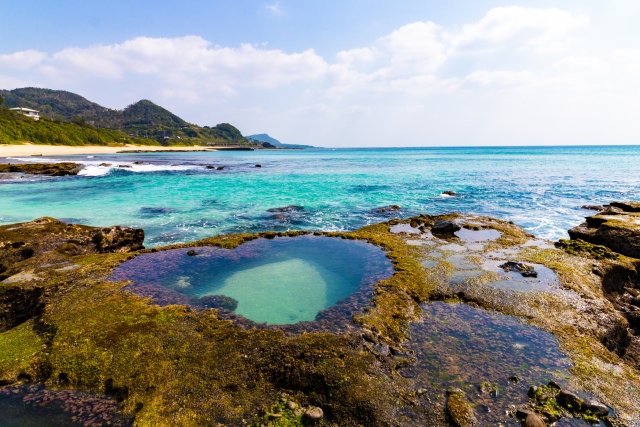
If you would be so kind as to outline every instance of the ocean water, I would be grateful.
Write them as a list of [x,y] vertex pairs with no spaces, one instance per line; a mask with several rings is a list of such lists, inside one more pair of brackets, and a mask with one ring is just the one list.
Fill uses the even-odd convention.
[[[87,166],[79,177],[37,178],[6,175],[0,179],[0,223],[11,223],[49,216],[91,225],[104,226],[117,224],[145,228],[147,247],[189,241],[217,234],[271,230],[351,230],[395,216],[406,217],[420,213],[435,214],[450,212],[476,213],[511,220],[541,238],[553,240],[567,236],[566,230],[578,224],[591,212],[580,208],[583,204],[601,204],[616,200],[640,199],[640,147],[607,146],[602,147],[438,148],[404,149],[331,149],[223,152],[131,154],[12,159],[0,159],[4,162],[64,160],[82,162]],[[393,204],[403,207],[400,212],[382,213],[376,209]],[[446,190],[456,191],[456,196],[441,195]],[[296,207],[278,211],[273,208]]]

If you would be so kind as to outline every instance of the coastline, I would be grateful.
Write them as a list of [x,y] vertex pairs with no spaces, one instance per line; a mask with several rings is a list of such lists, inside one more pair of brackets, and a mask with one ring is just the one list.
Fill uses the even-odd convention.
[[49,145],[42,145],[26,143],[22,145],[0,145],[0,157],[51,155],[74,155],[115,154],[123,151],[132,150],[143,150],[148,152],[157,151],[216,151],[216,147],[202,146],[184,146],[176,147],[154,146],[141,146],[129,144],[116,147],[91,145],[79,146]]

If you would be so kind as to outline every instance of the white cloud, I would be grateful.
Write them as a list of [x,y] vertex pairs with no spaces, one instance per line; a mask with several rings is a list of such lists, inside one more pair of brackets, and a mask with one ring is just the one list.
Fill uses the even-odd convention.
[[515,72],[513,71],[494,71],[482,70],[471,73],[464,78],[461,82],[462,85],[479,86],[485,87],[489,86],[498,87],[506,87],[522,85],[526,85],[534,83],[538,80],[537,76],[533,73],[526,71]]
[[312,80],[324,74],[329,65],[311,49],[300,53],[289,54],[276,49],[262,49],[246,44],[238,48],[212,46],[209,42],[195,35],[177,38],[155,38],[141,37],[112,45],[97,45],[84,48],[75,47],[65,49],[50,56],[29,51],[0,57],[0,65],[27,68],[39,66],[41,71],[53,78],[87,80],[97,78],[117,80],[131,74],[156,78],[169,87],[165,89],[166,93],[173,93],[196,88],[230,94],[240,87],[272,88],[300,80]]
[[22,69],[20,70],[28,69],[40,63],[46,58],[46,54],[42,52],[34,50],[25,50],[27,51],[22,51],[11,54],[0,55],[0,66],[9,69]]
[[[121,107],[140,98],[149,98],[167,106],[190,121],[205,124],[224,121],[238,124],[241,129],[287,136],[293,141],[318,145],[363,144],[391,145],[452,144],[584,143],[609,142],[605,129],[614,129],[622,144],[640,132],[633,115],[640,92],[640,51],[626,40],[619,42],[625,49],[601,41],[591,28],[589,17],[557,9],[538,9],[517,6],[491,9],[479,21],[447,29],[433,22],[413,22],[382,35],[371,43],[339,52],[327,60],[311,49],[295,52],[267,48],[265,44],[245,44],[233,47],[218,46],[198,36],[170,38],[139,37],[117,44],[67,48],[52,54],[28,51],[0,55],[0,88],[34,85],[75,90],[93,100],[102,101],[94,94],[114,93],[114,106]],[[282,9],[278,2],[266,7],[275,12]],[[596,39],[605,49],[599,51],[592,47]]]
[[274,2],[276,3],[269,5],[267,5],[264,7],[276,14],[281,14],[283,11],[281,4],[279,1]]
[[451,53],[478,52],[490,52],[505,46],[512,46],[519,50],[531,50],[541,53],[557,51],[567,48],[576,38],[569,36],[574,30],[589,24],[589,17],[582,15],[577,16],[569,12],[554,8],[544,9],[527,8],[519,6],[492,8],[478,23],[463,25],[460,31],[444,32],[443,37],[448,40]]
[[390,61],[395,73],[421,73],[433,71],[442,65],[446,60],[446,56],[444,52],[444,46],[439,40],[439,34],[442,28],[431,22],[416,22],[402,27],[387,36],[380,39],[379,41],[388,51],[391,55]]

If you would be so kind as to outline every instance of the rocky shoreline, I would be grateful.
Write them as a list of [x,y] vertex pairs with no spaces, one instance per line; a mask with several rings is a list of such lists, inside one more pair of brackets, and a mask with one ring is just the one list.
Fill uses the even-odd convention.
[[72,175],[77,175],[80,171],[83,165],[70,162],[62,162],[60,163],[40,163],[0,164],[0,173],[19,173],[50,176],[56,177]]
[[[0,227],[0,383],[4,388],[40,384],[55,390],[87,390],[116,399],[123,417],[134,417],[133,425],[265,425],[398,426],[549,425],[557,421],[633,427],[640,426],[640,350],[637,320],[640,279],[634,248],[638,245],[636,203],[615,203],[570,232],[572,240],[554,244],[538,240],[510,222],[470,215],[420,216],[368,226],[354,232],[317,234],[336,238],[364,240],[385,249],[396,270],[393,276],[376,284],[369,305],[356,305],[352,320],[359,328],[281,330],[247,326],[224,310],[176,305],[160,306],[127,290],[128,283],[107,281],[115,267],[143,253],[208,246],[231,249],[257,238],[296,238],[301,232],[224,235],[186,244],[143,249],[144,231],[122,227],[98,228],[64,223],[51,218]],[[467,361],[464,348],[496,348],[496,343],[476,341],[495,335],[494,329],[468,331],[466,320],[449,326],[448,335],[477,336],[467,341],[457,338],[454,351],[414,329],[437,300],[437,311],[458,304],[486,312],[494,323],[478,322],[476,328],[500,328],[505,321],[522,336],[487,360]],[[564,360],[546,360],[543,350],[533,366],[503,364],[516,353],[528,358],[533,330]],[[429,370],[409,368],[432,363],[435,356],[446,369],[434,378]],[[567,370],[549,370],[557,361]]]

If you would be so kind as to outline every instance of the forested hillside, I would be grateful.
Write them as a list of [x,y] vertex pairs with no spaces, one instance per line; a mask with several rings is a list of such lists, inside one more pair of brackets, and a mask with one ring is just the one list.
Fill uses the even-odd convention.
[[156,140],[137,138],[130,138],[121,132],[102,128],[97,129],[87,124],[81,125],[69,122],[54,121],[47,118],[42,118],[37,121],[10,110],[6,107],[0,106],[0,144],[6,144],[20,142],[30,142],[38,144],[48,144],[78,146],[87,144],[94,145],[126,144],[159,145]]
[[142,100],[130,105],[122,110],[108,109],[70,92],[57,90],[34,88],[22,88],[9,91],[0,89],[0,96],[4,97],[6,107],[25,107],[39,110],[42,116],[57,121],[72,122],[82,127],[90,126],[97,129],[107,129],[121,131],[129,137],[153,140],[164,145],[172,144],[237,145],[249,144],[236,127],[225,123],[212,127],[202,127],[189,123],[167,110],[147,100]]

